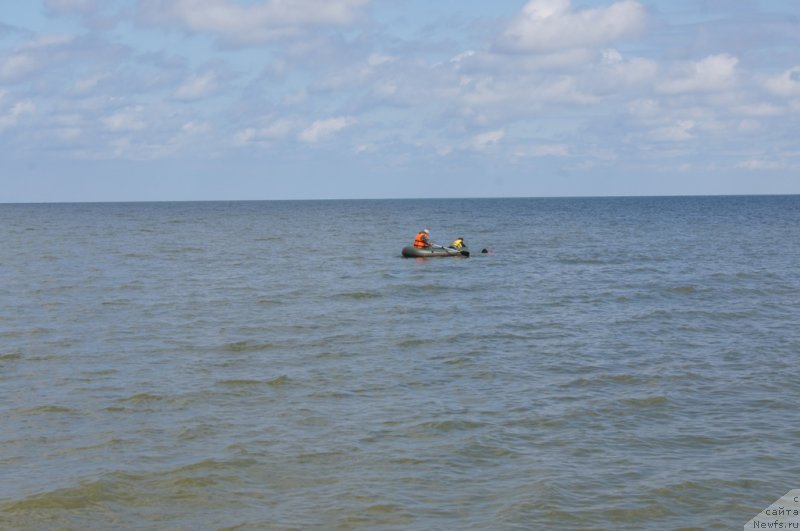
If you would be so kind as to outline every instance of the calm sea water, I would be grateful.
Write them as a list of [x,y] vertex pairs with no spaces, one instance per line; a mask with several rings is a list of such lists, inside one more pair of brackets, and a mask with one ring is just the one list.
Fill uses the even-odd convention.
[[[0,205],[0,527],[7,529],[735,529],[800,482],[800,196],[768,197],[434,200]],[[439,244],[463,235],[474,252],[472,258],[402,259],[399,251],[425,226]]]

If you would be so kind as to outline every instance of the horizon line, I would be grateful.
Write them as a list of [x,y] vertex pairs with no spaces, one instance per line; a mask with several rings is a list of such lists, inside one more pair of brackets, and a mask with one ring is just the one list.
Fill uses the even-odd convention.
[[414,197],[372,197],[356,198],[352,197],[330,198],[284,198],[262,199],[163,199],[141,200],[99,200],[77,201],[0,201],[0,205],[47,205],[70,204],[122,204],[175,203],[210,203],[261,202],[314,202],[337,201],[420,201],[443,200],[487,200],[510,199],[625,199],[648,198],[702,198],[725,197],[790,197],[800,195],[800,193],[754,193],[750,194],[732,193],[720,193],[718,194],[685,194],[619,195],[579,195],[505,196],[468,196]]

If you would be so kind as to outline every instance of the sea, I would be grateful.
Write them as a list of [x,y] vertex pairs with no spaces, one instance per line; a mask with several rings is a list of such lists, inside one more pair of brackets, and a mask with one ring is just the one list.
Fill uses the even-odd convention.
[[[0,204],[0,529],[338,530],[737,529],[800,482],[800,196],[544,198],[33,204]],[[424,227],[438,245],[464,236],[471,257],[401,258],[401,250]]]

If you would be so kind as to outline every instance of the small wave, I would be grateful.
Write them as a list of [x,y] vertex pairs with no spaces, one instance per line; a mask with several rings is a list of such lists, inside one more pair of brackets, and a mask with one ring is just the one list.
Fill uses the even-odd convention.
[[741,481],[736,481],[720,479],[710,479],[702,481],[685,481],[655,488],[652,491],[652,495],[662,498],[686,499],[690,499],[702,494],[719,492],[746,487],[748,482],[753,484],[748,486],[752,488],[760,484],[767,486],[767,482],[749,480]]
[[463,431],[476,429],[484,427],[486,425],[482,422],[463,420],[454,420],[433,421],[428,421],[415,425],[412,429],[413,432],[442,432]]
[[116,485],[107,481],[100,480],[91,482],[82,482],[77,486],[60,489],[32,496],[15,502],[4,504],[2,508],[10,514],[26,511],[65,510],[76,510],[96,506],[100,502],[117,501],[124,496],[126,489],[121,485]]
[[235,458],[223,460],[209,458],[193,463],[181,466],[173,470],[167,472],[167,475],[181,475],[186,473],[214,471],[226,471],[232,468],[247,468],[256,464],[257,460],[250,458]]
[[29,415],[48,414],[54,413],[61,414],[68,414],[77,413],[77,411],[71,408],[63,406],[55,405],[43,405],[18,411],[18,413]]
[[337,294],[336,298],[344,299],[357,300],[365,300],[379,298],[383,296],[378,293],[371,291],[355,291],[353,292],[348,292]]
[[[302,464],[315,464],[319,465],[328,464],[336,464],[341,462],[346,453],[345,451],[322,451],[318,452],[304,453],[297,456],[296,459],[297,463]],[[353,449],[354,453],[357,450]]]
[[138,404],[139,403],[144,403],[165,400],[162,396],[149,393],[139,393],[126,398],[121,400],[122,402]]
[[37,513],[47,515],[49,511],[78,511],[88,509],[97,510],[98,507],[120,505],[132,507],[169,500],[173,502],[206,504],[211,503],[205,488],[210,480],[217,481],[235,481],[235,469],[245,470],[257,463],[253,459],[237,459],[227,460],[208,459],[169,470],[153,473],[137,474],[114,472],[97,479],[80,482],[74,485],[37,494],[17,501],[7,502],[0,505],[0,512],[20,518],[31,517]]
[[22,357],[21,353],[17,352],[8,352],[10,353],[6,353],[0,354],[0,362],[5,361],[12,361],[21,359]]
[[288,383],[288,378],[285,374],[268,380],[250,379],[234,379],[220,380],[218,384],[226,386],[259,386],[263,385],[276,386],[280,386]]
[[539,418],[527,418],[520,420],[510,421],[506,423],[509,426],[516,428],[517,427],[534,430],[542,429],[549,430],[554,430],[560,428],[566,424],[566,422],[563,418],[555,417],[541,417]]
[[398,347],[403,348],[412,348],[417,347],[428,344],[432,341],[426,338],[409,338],[399,341],[397,344]]
[[393,513],[404,512],[407,510],[401,506],[390,504],[375,504],[377,505],[372,505],[365,508],[364,511],[368,513]]
[[406,466],[410,466],[423,465],[427,463],[426,461],[421,459],[410,457],[399,457],[387,460],[389,463],[401,465]]
[[630,374],[618,374],[612,375],[605,374],[594,377],[581,377],[560,385],[561,388],[582,387],[589,387],[601,385],[616,384],[627,384],[634,385],[644,383],[645,380],[638,376]]
[[274,344],[267,342],[257,342],[244,340],[246,341],[239,341],[225,344],[222,346],[222,350],[232,352],[255,352],[267,350],[274,348]]
[[562,256],[557,258],[557,262],[561,264],[568,265],[607,265],[623,263],[620,261],[610,260],[595,258],[571,257],[566,256]]
[[645,408],[646,407],[657,406],[665,404],[668,402],[668,398],[664,396],[658,395],[659,396],[654,396],[642,398],[634,398],[624,399],[622,402],[625,404],[632,406]]
[[0,333],[0,338],[14,338],[45,335],[54,331],[48,328],[42,327],[35,327],[27,330],[16,330]]
[[132,300],[125,298],[121,299],[119,299],[104,301],[101,304],[101,306],[121,306],[130,305]]
[[88,376],[100,376],[116,374],[119,371],[116,369],[101,369],[103,370],[85,371],[82,373]]
[[749,319],[757,315],[756,310],[742,310],[740,311],[730,311],[704,312],[701,314],[705,317],[715,321],[723,321],[736,320]]
[[671,514],[669,510],[662,506],[650,504],[636,507],[618,507],[602,511],[603,515],[613,522],[617,521],[626,523],[643,521],[646,518],[655,518],[667,516]]
[[289,382],[289,378],[285,375],[282,375],[266,381],[265,383],[272,386],[281,386],[286,384]]
[[161,252],[174,255],[181,254],[186,254],[199,253],[204,252],[204,249],[195,247],[180,247],[178,248],[166,248],[161,250]]
[[328,391],[316,392],[305,395],[310,398],[320,399],[344,399],[353,397],[355,395],[353,393],[344,391],[337,391],[332,390]]
[[229,380],[222,380],[218,382],[220,385],[233,386],[250,386],[261,385],[265,383],[265,382],[261,380],[239,379],[231,379]]
[[257,305],[264,306],[271,306],[283,304],[283,301],[279,299],[273,299],[261,298],[256,301]]
[[678,286],[666,289],[666,293],[671,293],[679,295],[691,295],[699,293],[699,289],[691,285],[685,286]]

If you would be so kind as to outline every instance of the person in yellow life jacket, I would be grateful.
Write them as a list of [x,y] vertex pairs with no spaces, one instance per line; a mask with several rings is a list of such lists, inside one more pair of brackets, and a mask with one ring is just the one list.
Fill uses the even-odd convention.
[[466,245],[463,237],[458,237],[457,239],[452,242],[451,247],[455,249],[461,249],[465,247]]
[[414,248],[426,248],[431,247],[428,237],[429,233],[428,229],[424,229],[417,234],[414,243]]

